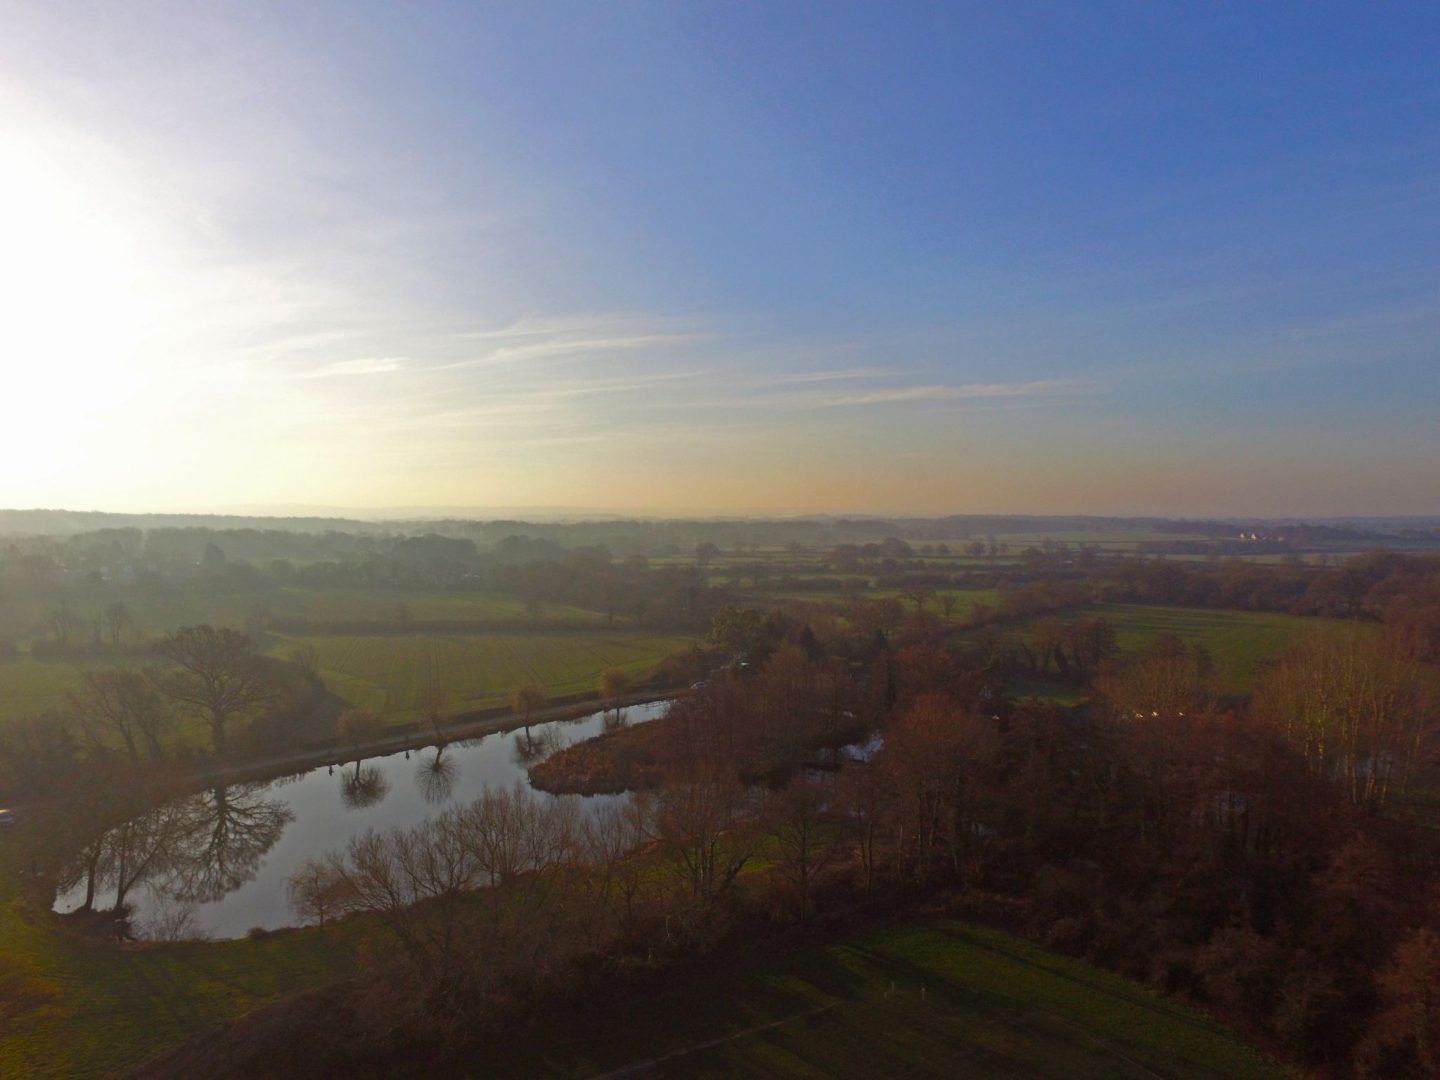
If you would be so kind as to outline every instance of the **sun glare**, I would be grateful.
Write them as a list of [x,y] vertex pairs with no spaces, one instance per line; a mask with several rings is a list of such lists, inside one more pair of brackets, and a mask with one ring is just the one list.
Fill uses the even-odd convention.
[[[134,390],[135,360],[147,317],[147,268],[151,255],[146,225],[102,157],[61,138],[11,129],[0,149],[0,354],[9,404],[0,433],[0,445],[5,453],[33,451],[36,445],[83,446],[88,429],[103,423],[106,413],[123,405]],[[57,439],[55,417],[63,415],[74,428],[67,436]]]

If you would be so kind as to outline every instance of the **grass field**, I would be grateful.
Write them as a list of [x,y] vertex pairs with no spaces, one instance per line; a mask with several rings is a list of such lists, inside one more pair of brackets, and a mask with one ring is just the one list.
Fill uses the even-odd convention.
[[450,708],[455,711],[502,703],[522,684],[535,681],[552,696],[595,688],[600,673],[614,666],[637,678],[646,674],[666,656],[689,647],[695,640],[689,637],[608,632],[543,633],[428,634],[424,633],[310,635],[277,635],[276,652],[307,644],[318,651],[320,672],[328,688],[342,698],[393,720],[413,716],[419,691],[432,684],[444,687],[450,692]]
[[[954,596],[956,605],[951,617],[962,620],[978,605],[984,604],[995,608],[999,606],[1000,596],[996,589],[943,589],[937,591],[926,603],[925,610],[932,615],[943,616],[940,599],[942,595]],[[839,589],[827,590],[781,590],[759,593],[760,600],[781,599],[819,603],[849,603]],[[895,599],[902,602],[908,615],[914,612],[914,603],[897,590],[871,588],[863,591],[859,596],[865,600]]]
[[[652,1075],[797,1077],[996,1076],[1238,1078],[1282,1076],[1283,1072],[1204,1016],[1129,982],[1002,933],[966,924],[932,920],[863,931],[829,946],[812,946],[767,961],[762,970],[739,968],[675,983],[652,995],[594,995],[592,1007],[523,1038],[497,1045],[490,1061],[496,1075],[581,1077],[678,1052]],[[236,941],[118,948],[73,937],[15,894],[14,838],[0,838],[0,1079],[112,1076],[195,1034],[287,993],[323,982],[347,970],[357,940],[352,927],[284,932]]]
[[[600,673],[614,666],[637,678],[649,673],[662,658],[691,646],[693,637],[615,632],[527,632],[520,628],[514,633],[434,634],[421,631],[377,634],[273,635],[272,653],[282,656],[299,645],[314,645],[319,655],[320,673],[330,691],[349,702],[398,721],[413,715],[419,690],[434,683],[450,690],[452,712],[502,703],[523,683],[538,682],[551,696],[595,688]],[[63,705],[68,692],[80,686],[86,667],[73,661],[43,661],[24,658],[0,664],[0,719],[34,714]]]
[[1004,690],[1012,699],[1019,700],[1034,698],[1042,702],[1066,706],[1080,705],[1088,694],[1085,688],[1053,677],[1047,678],[1036,676],[1010,679]]
[[[1040,547],[1046,539],[1077,546],[1088,544],[1107,550],[1129,550],[1146,543],[1184,541],[1202,541],[1208,539],[1204,534],[1155,532],[1143,529],[1090,531],[1078,530],[1047,532],[1029,532],[996,534],[995,538],[998,543],[1009,543],[1012,555],[1026,547]],[[964,545],[951,542],[951,548]]]
[[63,704],[68,692],[78,687],[83,679],[86,666],[68,661],[40,661],[23,657],[18,659],[0,662],[0,719],[36,714]]
[[[401,605],[410,619],[419,620],[524,620],[529,616],[519,598],[486,592],[436,592],[415,590],[290,587],[250,591],[224,592],[175,587],[149,595],[131,590],[68,590],[65,603],[78,620],[77,637],[88,640],[91,624],[113,600],[121,599],[132,612],[137,630],[151,638],[183,625],[202,623],[239,628],[256,616],[334,621],[392,621]],[[0,639],[23,645],[45,635],[41,626],[47,612],[56,609],[59,598],[7,597],[0,601]],[[600,624],[606,619],[598,612],[560,605],[546,605],[543,611],[545,620]]]
[[1209,650],[1216,663],[1218,688],[1227,693],[1243,693],[1252,688],[1260,663],[1313,636],[1374,632],[1371,625],[1345,621],[1278,614],[1146,605],[1111,604],[1094,606],[1062,614],[1062,621],[1095,616],[1105,617],[1115,628],[1122,658],[1143,650],[1164,632],[1174,633],[1188,643],[1199,642]]
[[1284,1070],[1203,1015],[1126,980],[993,930],[944,919],[865,930],[831,946],[802,949],[757,972],[694,981],[642,999],[597,1003],[527,1057],[501,1067],[503,1075],[591,1076],[660,1058],[653,1075],[683,1077],[837,1077],[886,1079],[896,1077],[1058,1077],[1101,1080],[1165,1077],[1228,1080],[1286,1076]]
[[[419,630],[364,634],[272,635],[271,651],[282,656],[297,645],[314,645],[327,686],[341,698],[398,721],[413,716],[417,692],[434,681],[451,689],[451,709],[460,710],[503,703],[518,685],[534,680],[553,695],[591,689],[604,669],[615,666],[638,678],[662,659],[693,644],[690,637],[613,630],[598,624],[588,631],[529,631],[518,618],[515,632],[447,635]],[[1062,620],[1101,615],[1114,624],[1123,657],[1141,651],[1165,631],[1207,646],[1216,661],[1219,690],[1241,694],[1252,686],[1259,663],[1314,634],[1367,632],[1363,624],[1277,614],[1113,603],[1062,613]],[[67,691],[79,684],[84,668],[72,661],[38,661],[23,657],[0,664],[0,718],[30,714],[61,705]],[[508,602],[497,598],[436,596],[426,608],[413,593],[410,602],[416,618],[502,617]],[[325,596],[336,608],[322,608],[313,596],[305,602],[315,617],[361,617],[383,595],[393,608],[396,593],[354,593]],[[953,617],[962,619],[978,604],[999,605],[998,594],[989,590],[951,590],[959,602]],[[814,602],[839,602],[840,594],[799,592],[766,594]],[[601,616],[576,609],[576,624]],[[938,602],[932,599],[926,609],[938,615]],[[899,596],[871,590],[866,597]],[[1054,697],[1044,688],[1024,692]],[[457,616],[455,602],[466,612]]]
[[[336,622],[394,623],[395,632],[372,634],[299,635],[271,634],[265,645],[278,656],[297,644],[314,644],[321,654],[322,673],[331,689],[346,699],[396,718],[413,711],[416,691],[435,677],[451,688],[456,710],[498,703],[524,682],[536,680],[553,695],[591,688],[602,670],[617,666],[638,677],[668,654],[690,645],[690,638],[611,631],[602,613],[560,605],[546,605],[542,613],[546,624],[573,624],[575,632],[548,633],[529,629],[529,614],[520,599],[489,593],[348,589],[281,588],[250,593],[216,593],[178,588],[147,597],[125,596],[139,631],[152,637],[182,625],[202,623],[240,628],[256,616]],[[67,693],[79,686],[85,670],[105,660],[36,660],[22,653],[16,660],[0,661],[0,719],[34,714],[63,705]],[[53,602],[9,597],[0,603],[0,639],[29,642]],[[408,620],[514,622],[515,633],[451,635],[404,629]],[[72,612],[88,622],[110,601],[99,593],[88,598],[76,595],[69,601]]]
[[325,981],[344,970],[351,950],[339,946],[335,932],[298,931],[235,941],[122,949],[78,938],[59,930],[49,916],[24,903],[16,893],[15,839],[0,835],[0,1080],[25,1080],[32,1077],[104,1077],[138,1064],[159,1050],[284,993]]

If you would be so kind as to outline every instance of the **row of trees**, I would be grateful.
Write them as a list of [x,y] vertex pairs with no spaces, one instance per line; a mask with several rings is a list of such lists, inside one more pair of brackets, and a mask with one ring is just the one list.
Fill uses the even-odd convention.
[[[1440,854],[1428,831],[1405,823],[1404,780],[1436,762],[1433,673],[1362,637],[1318,641],[1270,670],[1246,715],[1216,710],[1204,656],[1169,638],[1103,673],[1090,711],[1010,704],[954,654],[926,646],[885,653],[833,684],[834,658],[811,654],[786,637],[749,671],[724,674],[684,698],[654,727],[665,733],[657,783],[590,818],[564,799],[541,803],[523,791],[494,794],[417,831],[371,837],[309,870],[294,886],[297,905],[314,919],[357,910],[380,917],[388,936],[385,985],[402,985],[427,1017],[448,1016],[448,1039],[515,996],[553,989],[595,955],[700,947],[731,919],[763,911],[793,920],[859,895],[884,910],[900,895],[930,895],[971,911],[1008,910],[1010,924],[1057,947],[1198,1001],[1333,1073],[1404,1078],[1433,1073],[1440,1030],[1440,931],[1434,903]],[[757,787],[742,782],[756,756],[826,719],[830,701],[883,726],[880,750],[835,772],[788,771]],[[767,871],[745,874],[763,844]]]
[[1091,713],[992,704],[956,692],[948,677],[936,677],[897,713],[874,760],[845,768],[834,808],[851,827],[867,881],[954,888],[1021,899],[1020,924],[1049,943],[1218,1008],[1240,1026],[1279,1040],[1305,1062],[1377,1076],[1431,1075],[1440,1063],[1440,967],[1435,966],[1440,850],[1403,796],[1407,779],[1435,766],[1440,744],[1435,672],[1395,658],[1371,639],[1321,639],[1287,658],[1266,675],[1244,717],[1215,710],[1204,667],[1182,643],[1165,641],[1101,679],[1102,701]]
[[1440,680],[1435,672],[1397,654],[1386,643],[1358,638],[1335,638],[1316,641],[1285,656],[1265,675],[1250,704],[1253,720],[1280,735],[1300,756],[1313,775],[1338,787],[1347,801],[1359,807],[1384,805],[1393,795],[1404,794],[1419,770],[1435,758],[1437,732],[1440,728]]

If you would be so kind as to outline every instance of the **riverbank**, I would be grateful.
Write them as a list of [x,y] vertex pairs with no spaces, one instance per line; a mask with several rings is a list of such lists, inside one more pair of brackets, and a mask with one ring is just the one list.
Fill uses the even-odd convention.
[[[507,791],[528,783],[527,766],[546,751],[590,738],[602,730],[608,715],[598,710],[576,719],[556,718],[533,723],[529,735],[518,729],[419,750],[396,750],[328,768],[320,766],[252,782],[222,783],[179,795],[171,802],[174,817],[187,823],[182,832],[200,841],[175,845],[150,889],[129,892],[131,926],[142,936],[176,905],[187,907],[194,927],[214,937],[234,938],[255,929],[274,930],[294,924],[295,916],[286,899],[286,881],[309,860],[343,848],[366,832],[415,827],[450,807],[467,805],[490,791]],[[55,897],[54,909],[63,915],[82,906],[86,891],[79,884]],[[635,721],[644,722],[668,707],[664,701],[628,709]],[[104,911],[114,906],[113,884],[103,881],[94,900]],[[214,881],[215,888],[196,891],[193,882]],[[587,813],[603,805],[604,798],[586,804]]]
[[[530,784],[537,790],[555,795],[600,795],[655,788],[682,766],[687,748],[674,736],[672,716],[640,725],[627,725],[603,732],[590,739],[563,748],[530,767]],[[740,762],[738,777],[746,783],[775,783],[808,766],[825,767],[817,754],[856,744],[874,734],[865,725],[852,719],[840,726],[819,729],[795,743],[760,741]]]
[[[579,695],[535,711],[528,718],[512,711],[482,710],[457,715],[438,728],[412,723],[390,729],[378,736],[359,743],[330,740],[321,745],[313,742],[285,751],[222,762],[208,761],[182,772],[170,774],[172,790],[183,791],[269,780],[331,766],[444,744],[455,743],[551,722],[579,719],[605,709],[633,707],[671,700],[681,691],[679,687],[652,686],[616,699],[601,700],[598,694]],[[22,824],[29,814],[55,803],[54,801],[6,804],[16,824]]]
[[321,747],[310,746],[292,751],[198,770],[188,778],[195,786],[204,787],[265,780],[294,773],[448,743],[459,742],[551,722],[578,719],[607,708],[627,708],[671,699],[679,690],[658,687],[603,701],[596,694],[535,710],[529,717],[510,711],[496,715],[490,710],[463,714],[438,728],[426,725],[409,724],[360,743],[333,742]]

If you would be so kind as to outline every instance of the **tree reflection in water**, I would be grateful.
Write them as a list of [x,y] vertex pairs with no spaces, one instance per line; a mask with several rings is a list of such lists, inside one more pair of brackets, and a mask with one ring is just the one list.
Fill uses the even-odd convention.
[[458,762],[452,757],[445,756],[445,745],[437,746],[432,755],[422,756],[416,767],[416,783],[425,801],[433,805],[444,802],[451,796],[458,774]]
[[533,736],[528,732],[514,741],[514,757],[517,764],[529,766],[550,755],[561,747],[561,740],[554,730],[544,730],[538,736]]
[[343,773],[341,783],[341,792],[342,800],[348,809],[363,809],[376,805],[386,797],[390,790],[390,784],[380,769],[374,766],[363,766],[357,760],[355,773]]
[[293,812],[280,800],[263,798],[269,784],[261,783],[214,788],[178,800],[174,805],[182,821],[168,865],[170,874],[160,885],[161,891],[175,900],[203,903],[217,900],[255,878],[261,859],[278,841],[284,829],[294,818]]

